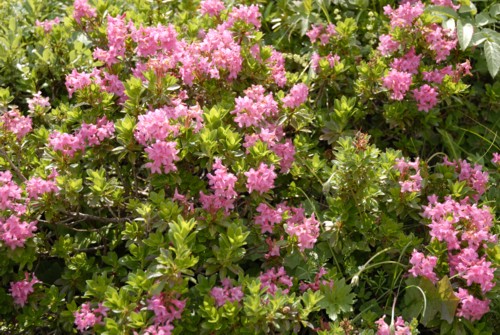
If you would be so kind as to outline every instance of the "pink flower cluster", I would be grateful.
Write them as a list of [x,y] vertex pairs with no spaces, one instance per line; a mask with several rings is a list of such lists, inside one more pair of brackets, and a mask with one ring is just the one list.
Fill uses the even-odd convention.
[[497,165],[499,165],[500,163],[500,153],[496,152],[497,153],[493,153],[493,157],[491,161],[493,163]]
[[181,300],[171,297],[169,298],[164,292],[159,295],[156,295],[147,301],[147,309],[153,311],[154,315],[154,325],[145,330],[151,334],[162,334],[161,331],[167,332],[165,334],[169,334],[173,329],[172,323],[176,320],[181,318],[186,304],[186,300]]
[[394,40],[392,36],[389,34],[383,34],[379,36],[380,45],[379,43],[378,49],[383,56],[391,55],[393,53],[399,49],[400,45],[399,41]]
[[422,2],[418,0],[419,1],[407,1],[401,4],[397,9],[393,9],[389,4],[384,7],[384,14],[390,18],[390,23],[392,28],[399,27],[411,27],[416,19],[423,13],[425,6]]
[[267,271],[259,276],[261,283],[261,289],[267,288],[267,293],[274,296],[278,289],[282,289],[281,290],[283,294],[287,294],[292,287],[293,286],[292,277],[288,276],[284,268],[285,267],[281,267],[277,269],[276,268],[272,268]]
[[285,59],[282,53],[277,51],[273,48],[271,52],[271,56],[265,62],[271,72],[271,76],[278,87],[284,87],[287,81],[286,77],[285,64]]
[[52,132],[50,136],[49,145],[53,150],[61,152],[64,156],[73,157],[77,151],[84,151],[87,146],[91,147],[99,145],[103,141],[113,136],[115,130],[113,121],[108,121],[105,116],[98,119],[96,124],[90,124],[82,123],[82,126],[75,134],[61,133],[57,131]]
[[29,133],[32,129],[32,121],[30,117],[26,117],[21,115],[19,111],[15,106],[10,106],[11,109],[0,116],[0,127],[16,135],[17,139],[20,140]]
[[30,281],[29,277],[29,273],[25,272],[25,279],[17,282],[10,282],[10,293],[13,298],[16,305],[23,307],[26,303],[30,294],[34,292],[34,284],[41,283],[33,273]]
[[247,177],[246,186],[249,192],[257,191],[261,194],[265,193],[274,188],[274,181],[277,176],[274,170],[274,165],[269,166],[262,162],[257,170],[252,168],[248,171],[243,174]]
[[[418,156],[414,162],[408,162],[403,158],[396,159],[396,163],[394,167],[400,172],[399,181],[401,188],[401,193],[410,192],[417,192],[421,190],[421,186],[422,178],[420,174],[420,169],[419,164],[420,162]],[[412,169],[416,172],[414,174],[410,174],[410,169]]]
[[428,44],[429,49],[435,52],[435,58],[436,62],[440,62],[445,60],[449,55],[452,50],[456,48],[458,41],[455,31],[448,30],[443,28],[439,25],[434,23],[425,31],[425,39]]
[[103,324],[103,318],[107,316],[107,312],[109,309],[105,307],[100,303],[99,303],[97,308],[91,308],[91,304],[88,302],[82,304],[79,310],[74,312],[75,321],[74,322],[80,332],[83,332],[93,327],[97,324]]
[[374,323],[378,325],[377,335],[411,335],[412,333],[410,327],[406,324],[404,320],[401,316],[397,317],[397,318],[394,324],[388,325],[385,321],[385,315]]
[[204,209],[211,213],[215,213],[220,209],[224,210],[225,215],[229,215],[230,210],[234,209],[234,202],[237,196],[237,193],[234,188],[238,178],[233,174],[228,172],[227,168],[222,163],[220,159],[217,158],[212,168],[215,169],[214,174],[208,174],[209,184],[214,193],[210,195],[206,195],[202,192],[200,192],[200,201]]
[[213,16],[218,16],[222,10],[223,11],[225,8],[224,3],[220,0],[202,0],[200,3],[200,8],[199,10],[201,14]]
[[487,186],[489,174],[486,171],[482,172],[482,166],[476,163],[473,168],[470,163],[465,160],[459,160],[455,162],[450,162],[446,157],[443,164],[455,167],[456,172],[459,173],[458,177],[459,181],[466,181],[468,186],[472,188],[476,193],[473,197],[476,201],[485,193]]
[[42,21],[36,20],[35,25],[37,27],[42,27],[45,33],[50,33],[53,29],[54,26],[60,23],[60,21],[59,17],[55,17],[57,18],[50,20],[46,20]]
[[310,38],[311,42],[311,43],[315,43],[318,39],[319,40],[321,45],[325,45],[329,43],[330,39],[331,38],[337,35],[337,33],[335,25],[330,23],[330,24],[326,25],[318,24],[314,25],[311,30],[310,30],[305,34]]
[[334,68],[336,64],[340,63],[340,58],[337,54],[333,55],[330,53],[322,58],[317,52],[314,52],[311,57],[311,67],[314,72],[317,73],[320,65],[320,61],[323,59],[326,59],[330,68]]
[[[494,279],[495,269],[490,262],[486,261],[486,255],[480,256],[487,247],[486,242],[497,243],[497,237],[490,233],[493,218],[488,207],[478,208],[476,204],[470,205],[468,198],[458,202],[453,200],[449,197],[442,203],[437,202],[437,196],[429,196],[429,206],[424,206],[423,216],[431,221],[430,225],[432,238],[445,243],[448,250],[448,259],[450,275],[461,278],[465,281],[467,286],[478,285],[484,295],[495,286]],[[481,300],[468,293],[465,289],[459,287],[459,292],[455,293],[461,300],[457,315],[473,321],[481,318],[489,309],[489,299]],[[433,261],[429,258],[424,270],[424,260],[423,255],[417,255],[415,261],[413,275],[422,275],[436,279],[430,271]]]
[[437,275],[435,274],[434,269],[437,264],[437,257],[431,256],[425,257],[424,253],[420,253],[414,248],[410,262],[413,265],[409,272],[411,274],[415,277],[421,276],[427,278],[433,282],[433,283],[437,283],[438,279]]
[[34,111],[37,106],[41,107],[42,108],[50,107],[49,98],[47,97],[42,97],[41,93],[39,90],[31,99],[27,99],[28,105],[30,111]]
[[43,194],[50,193],[58,193],[59,189],[56,184],[55,180],[45,180],[39,177],[34,177],[29,179],[26,183],[26,191],[30,199],[35,200],[39,199]]
[[124,15],[115,18],[108,15],[107,20],[108,22],[107,27],[108,49],[107,51],[99,48],[94,49],[93,57],[99,60],[110,66],[119,62],[119,57],[124,57],[126,49],[126,39],[128,35],[128,27],[124,20]]
[[274,99],[272,93],[265,95],[265,89],[260,85],[254,85],[244,91],[245,95],[244,97],[237,97],[235,101],[236,103],[235,109],[230,114],[236,114],[234,120],[241,128],[245,127],[258,126],[264,121],[266,117],[275,117],[278,113],[278,104]]
[[296,236],[298,240],[298,244],[299,248],[302,252],[306,249],[310,249],[313,248],[319,236],[320,231],[319,229],[320,225],[313,214],[310,218],[304,219],[301,223],[289,222],[286,228],[286,231],[291,237]]
[[147,153],[148,159],[152,161],[145,164],[146,167],[150,169],[152,173],[156,173],[160,174],[163,173],[167,174],[172,171],[177,171],[177,167],[175,166],[174,162],[180,159],[177,155],[180,150],[176,149],[177,143],[174,141],[158,141],[146,147],[145,152]]
[[296,108],[306,101],[309,93],[308,86],[302,83],[294,85],[291,89],[290,93],[282,99],[283,103],[284,106],[290,108]]
[[431,0],[431,1],[434,5],[439,6],[449,7],[455,10],[458,10],[460,7],[460,5],[454,5],[452,1],[453,0]]
[[244,295],[242,290],[240,286],[233,287],[230,279],[226,278],[222,280],[222,287],[215,287],[210,291],[210,295],[215,299],[216,306],[219,307],[223,306],[227,302],[239,302],[243,299]]
[[256,29],[260,29],[261,24],[260,20],[261,14],[259,11],[259,7],[256,5],[252,5],[248,6],[244,5],[240,5],[237,7],[233,8],[229,14],[227,25],[232,26],[237,20],[253,25]]
[[122,102],[125,100],[124,86],[117,75],[111,74],[105,71],[94,68],[91,73],[80,73],[74,69],[73,69],[72,73],[67,75],[65,84],[70,97],[75,91],[83,89],[89,86],[93,83],[97,85],[102,92],[106,92],[114,94],[119,97],[119,101]]
[[406,93],[410,88],[412,81],[412,76],[410,73],[398,71],[399,70],[392,69],[383,79],[383,86],[391,91],[392,91],[391,96],[392,99],[400,101],[404,99]]
[[427,112],[435,106],[437,105],[438,101],[438,93],[436,89],[426,84],[425,84],[419,88],[412,91],[415,99],[417,102],[417,106],[419,111],[423,111]]
[[12,174],[9,170],[4,172],[0,172],[0,210],[8,210],[25,213],[23,212],[25,211],[24,207],[19,207],[17,203],[18,200],[21,200],[21,195],[22,191],[20,187],[12,180]]
[[299,286],[299,289],[303,292],[307,291],[309,289],[313,291],[317,291],[319,290],[321,285],[326,286],[330,286],[328,287],[333,288],[334,283],[333,280],[324,280],[326,279],[321,280],[321,279],[327,272],[325,268],[321,267],[320,268],[318,272],[315,276],[314,282],[311,283],[301,282]]
[[77,23],[81,23],[81,19],[84,18],[89,19],[97,16],[97,14],[96,9],[92,7],[88,4],[88,0],[75,0],[73,5],[74,7],[73,17]]

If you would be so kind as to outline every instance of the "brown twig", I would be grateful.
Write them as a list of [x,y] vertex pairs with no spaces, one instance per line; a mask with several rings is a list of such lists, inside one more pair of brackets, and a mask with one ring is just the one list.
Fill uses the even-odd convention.
[[20,170],[13,162],[8,156],[6,152],[2,149],[0,149],[0,155],[9,163],[11,167],[19,178],[22,179],[25,183],[27,180],[27,179],[22,173]]

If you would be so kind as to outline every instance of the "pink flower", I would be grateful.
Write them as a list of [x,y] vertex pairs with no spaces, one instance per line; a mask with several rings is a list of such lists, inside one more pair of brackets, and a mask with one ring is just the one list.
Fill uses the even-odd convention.
[[23,247],[27,239],[33,237],[33,232],[37,230],[36,221],[29,222],[22,222],[16,215],[11,215],[6,221],[0,220],[0,238],[6,245],[12,249],[19,247]]
[[434,269],[437,263],[437,257],[433,256],[424,257],[426,256],[422,253],[420,253],[414,248],[410,262],[414,266],[408,271],[415,277],[421,276],[427,278],[433,282],[433,283],[437,283],[438,279],[435,273],[434,274]]
[[378,49],[383,56],[387,56],[393,53],[399,49],[400,43],[394,40],[393,40],[392,36],[387,34],[382,34],[384,35],[380,35],[379,39],[380,43],[378,47]]
[[290,93],[282,99],[283,103],[284,106],[290,108],[295,108],[299,106],[307,100],[308,94],[308,88],[306,84],[301,83],[295,85],[291,88]]
[[41,283],[33,273],[31,281],[29,278],[29,273],[25,271],[25,279],[17,282],[10,282],[10,291],[16,305],[23,307],[26,303],[30,294],[34,292],[34,284]]
[[29,99],[27,99],[29,109],[32,111],[34,111],[37,105],[43,108],[48,107],[50,107],[49,98],[47,97],[42,97],[40,91],[37,92],[37,93],[33,95],[33,98]]
[[313,248],[319,236],[319,222],[315,218],[314,213],[309,219],[305,219],[302,223],[298,224],[294,224],[288,221],[286,231],[291,237],[296,236],[298,240],[298,244],[299,248],[302,252],[306,249],[310,249]]
[[318,272],[315,276],[315,278],[314,282],[310,283],[301,282],[299,286],[299,289],[303,292],[309,289],[313,291],[317,291],[319,290],[321,285],[328,286],[332,289],[334,284],[333,280],[319,280],[328,272],[322,267],[321,266]]
[[215,170],[213,174],[208,174],[209,184],[214,193],[211,195],[206,195],[200,191],[200,201],[202,204],[203,208],[211,213],[215,213],[218,209],[224,209],[225,215],[229,215],[230,210],[234,209],[234,202],[237,196],[237,193],[234,188],[238,178],[233,174],[228,172],[227,168],[222,163],[220,159],[216,159],[213,167]]
[[400,27],[411,27],[414,21],[423,13],[425,6],[420,0],[416,1],[409,1],[400,5],[397,9],[393,9],[390,5],[384,6],[384,13],[391,19],[391,28]]
[[75,19],[77,23],[81,23],[81,19],[84,18],[89,19],[97,16],[96,9],[92,7],[89,5],[87,0],[75,0],[73,6],[74,4],[74,9],[73,18]]
[[425,84],[419,88],[412,91],[415,99],[418,105],[418,110],[427,112],[435,106],[438,102],[438,94],[435,88],[431,87]]
[[405,325],[405,323],[402,317],[400,316],[397,317],[396,321],[389,326],[384,320],[385,319],[385,315],[377,321],[374,323],[378,325],[377,335],[411,335],[412,333],[410,327]]
[[97,324],[103,324],[103,317],[106,317],[107,315],[108,308],[104,307],[100,302],[98,308],[92,309],[90,304],[88,301],[87,303],[82,304],[80,310],[74,312],[75,322],[74,322],[80,332],[83,332],[96,325]]
[[[267,293],[274,296],[278,289],[282,290],[283,294],[288,294],[289,290],[293,287],[292,277],[288,276],[283,266],[278,269],[272,268],[267,271],[259,276],[261,283],[261,288],[267,288]],[[281,287],[277,286],[280,285]]]
[[72,97],[72,95],[75,91],[86,87],[91,85],[92,84],[91,75],[90,73],[80,73],[75,69],[72,70],[71,74],[66,75],[66,87],[68,91],[69,95],[69,97]]
[[403,57],[394,59],[391,64],[391,67],[399,71],[407,72],[413,74],[417,74],[421,59],[422,55],[416,55],[414,46],[412,47],[409,52],[404,55]]
[[447,29],[443,29],[441,26],[434,23],[424,33],[425,38],[428,45],[428,49],[435,52],[435,58],[436,62],[440,62],[446,59],[450,53],[456,46],[458,41],[457,39],[456,32]]
[[247,177],[247,181],[246,185],[249,192],[257,191],[261,194],[265,193],[274,188],[274,181],[277,176],[274,170],[274,165],[269,166],[263,163],[261,163],[257,171],[252,168],[248,171],[243,174]]
[[257,5],[252,5],[248,6],[244,5],[240,5],[237,7],[233,8],[229,15],[228,22],[231,27],[235,21],[240,20],[248,24],[253,25],[256,29],[260,29],[261,24],[260,20],[261,14]]
[[222,10],[223,11],[225,8],[224,3],[220,0],[202,0],[200,3],[200,10],[201,14],[206,14],[210,16],[218,16]]
[[453,71],[451,66],[447,66],[441,69],[436,69],[432,71],[427,71],[422,72],[423,74],[423,79],[426,81],[434,83],[441,84],[445,76],[448,75],[450,76],[453,75]]
[[12,175],[10,171],[6,171],[4,172],[0,172],[0,210],[14,210],[16,207],[16,201],[22,199],[21,195],[22,191],[20,187],[12,180]]
[[493,160],[492,158],[491,162],[497,165],[499,165],[500,163],[500,153],[496,152],[497,153],[493,153]]
[[449,7],[455,10],[458,10],[460,7],[460,5],[454,5],[452,1],[453,0],[431,0],[431,1],[434,5],[439,6]]
[[69,157],[73,157],[76,152],[85,150],[85,145],[81,137],[65,133],[61,133],[57,131],[55,131],[50,134],[49,145],[54,151],[59,151],[64,155]]
[[32,121],[30,117],[22,116],[16,107],[12,107],[9,111],[0,116],[1,127],[10,132],[16,135],[17,139],[20,140],[28,134],[32,129]]
[[457,316],[462,317],[471,321],[480,320],[484,314],[485,314],[490,310],[489,306],[490,300],[486,299],[485,300],[481,300],[469,294],[468,290],[459,287],[459,292],[454,294],[461,300],[460,305],[457,311]]
[[81,129],[77,132],[75,136],[79,138],[81,142],[86,144],[89,146],[95,146],[100,144],[104,140],[113,136],[115,130],[113,122],[107,120],[106,116],[98,119],[96,124],[90,124],[82,123]]
[[240,286],[233,287],[230,279],[226,278],[222,281],[222,287],[214,287],[210,292],[211,295],[215,300],[217,307],[223,306],[227,301],[232,302],[240,302],[243,298],[244,295]]
[[60,20],[57,16],[55,19],[42,21],[36,20],[35,25],[35,26],[43,28],[45,33],[49,33],[52,31],[53,27],[54,26],[60,23]]
[[[399,183],[401,186],[401,193],[410,192],[417,192],[421,190],[421,184],[422,178],[420,174],[419,161],[418,156],[414,162],[406,162],[404,158],[396,159],[396,163],[394,167],[399,170],[400,174],[399,180],[400,179]],[[410,168],[416,172],[414,174],[410,175]]]
[[240,128],[244,127],[257,126],[268,117],[272,117],[278,114],[278,106],[271,93],[265,95],[265,88],[259,85],[254,85],[244,91],[245,95],[244,97],[237,97],[235,109],[230,114],[236,114],[234,121],[238,124]]
[[271,57],[268,58],[265,62],[271,72],[271,76],[278,87],[284,87],[287,81],[286,77],[285,64],[285,59],[282,53],[272,49],[271,53]]
[[383,78],[383,86],[388,89],[392,91],[391,96],[392,99],[402,101],[406,93],[409,89],[412,82],[412,75],[406,72],[402,72],[392,69],[388,74],[388,75]]
[[282,222],[284,211],[282,207],[275,210],[270,207],[264,203],[260,203],[256,210],[260,214],[255,217],[255,224],[261,226],[261,233],[263,234],[267,232],[272,234],[274,225]]
[[336,35],[337,33],[335,25],[331,24],[329,24],[325,27],[324,25],[319,24],[312,26],[311,30],[306,33],[306,35],[310,38],[311,42],[311,43],[315,43],[318,38],[321,43],[321,45],[325,45],[329,43],[330,38]]
[[35,177],[29,179],[26,183],[26,189],[28,196],[32,199],[38,199],[41,195],[52,192],[56,194],[59,190],[56,184],[53,180],[44,180],[39,177]]
[[166,174],[172,171],[176,171],[177,169],[174,162],[180,159],[177,155],[180,151],[176,149],[177,143],[173,141],[168,142],[162,141],[157,140],[155,143],[147,147],[144,151],[148,154],[148,158],[153,162],[148,162],[145,166],[150,169],[152,173],[156,173],[161,174],[162,172]]
[[156,295],[147,301],[148,305],[147,306],[148,310],[153,311],[154,315],[154,320],[155,324],[160,324],[171,323],[177,319],[181,319],[186,304],[186,300],[180,300],[173,298],[167,298],[164,292],[159,295]]

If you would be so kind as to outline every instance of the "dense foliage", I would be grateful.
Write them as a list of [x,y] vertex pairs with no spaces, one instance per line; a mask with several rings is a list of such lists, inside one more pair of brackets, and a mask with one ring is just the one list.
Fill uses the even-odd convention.
[[492,334],[500,328],[499,227],[495,217],[499,197],[500,33],[500,5],[493,1],[409,0],[321,0],[285,1],[10,0],[0,2],[0,328],[2,334],[320,334]]

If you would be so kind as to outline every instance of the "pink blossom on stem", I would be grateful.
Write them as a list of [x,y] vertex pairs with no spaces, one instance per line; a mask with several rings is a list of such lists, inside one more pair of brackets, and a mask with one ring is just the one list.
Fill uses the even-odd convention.
[[233,174],[228,172],[227,168],[222,163],[220,159],[216,159],[213,167],[215,170],[213,174],[208,174],[209,184],[214,194],[210,195],[206,195],[200,191],[200,201],[202,204],[203,208],[211,213],[214,213],[218,210],[223,208],[225,215],[229,215],[230,210],[234,209],[234,202],[237,196],[237,193],[234,188],[238,178]]
[[384,12],[390,19],[390,23],[392,28],[399,27],[411,27],[416,19],[423,13],[425,6],[422,2],[418,0],[419,1],[409,1],[401,4],[398,8],[394,9],[389,5],[384,6]]
[[416,55],[414,46],[402,57],[394,59],[391,64],[391,67],[399,71],[407,72],[413,74],[417,74],[421,59],[422,55]]
[[319,236],[319,228],[320,224],[315,218],[314,213],[310,218],[306,219],[300,224],[296,224],[288,222],[287,223],[286,231],[291,237],[296,236],[298,240],[298,244],[299,248],[302,252],[306,249],[310,249],[313,248]]
[[29,117],[22,116],[19,111],[15,107],[11,107],[9,111],[0,116],[0,126],[6,130],[16,135],[17,139],[20,140],[28,134],[32,129],[32,119]]
[[249,192],[257,191],[261,194],[265,193],[274,188],[274,181],[277,176],[274,170],[274,165],[269,166],[262,162],[257,170],[255,170],[252,168],[247,172],[243,173],[247,177],[247,181],[246,185]]
[[265,203],[260,203],[256,210],[260,214],[255,217],[255,224],[261,226],[261,233],[263,234],[267,232],[272,234],[274,225],[281,223],[282,219],[283,219],[284,209],[282,208],[273,209]]
[[34,284],[41,283],[33,273],[32,276],[32,280],[29,279],[29,273],[25,271],[25,279],[17,282],[10,282],[10,293],[13,298],[16,305],[23,307],[26,303],[30,294],[34,292]]
[[284,106],[290,108],[295,108],[299,106],[307,100],[308,94],[309,93],[308,86],[302,83],[294,85],[291,89],[290,93],[282,99],[283,103]]
[[40,91],[38,91],[31,99],[27,99],[29,110],[34,111],[37,105],[38,106],[43,108],[47,107],[50,107],[49,98],[47,97],[42,97]]
[[54,180],[44,180],[39,177],[34,177],[29,179],[26,183],[26,191],[29,197],[34,200],[38,199],[42,195],[48,193],[58,193],[59,189],[56,184]]
[[97,16],[96,9],[92,7],[88,4],[88,0],[75,0],[73,5],[74,7],[73,18],[79,23],[81,23],[81,19],[84,18],[89,19]]
[[414,97],[417,102],[418,110],[427,112],[435,106],[438,102],[438,94],[435,88],[431,87],[425,84],[419,88],[412,91]]
[[242,128],[244,127],[257,126],[268,117],[272,117],[278,114],[278,106],[271,93],[265,95],[265,88],[259,85],[254,85],[244,91],[245,95],[244,97],[237,97],[235,109],[230,114],[236,114],[234,121]]
[[380,43],[377,49],[378,49],[383,56],[387,56],[390,55],[399,49],[400,43],[394,40],[391,35],[387,34],[381,34],[379,38]]
[[161,174],[162,172],[166,174],[172,171],[176,171],[177,168],[174,164],[174,162],[180,159],[176,154],[180,151],[176,149],[177,143],[174,141],[166,142],[157,140],[155,143],[147,147],[144,151],[148,154],[148,158],[152,161],[145,164],[146,167],[150,169],[152,173],[156,173]]
[[210,292],[210,294],[215,300],[217,307],[221,307],[227,302],[240,302],[243,298],[244,295],[241,286],[233,286],[230,279],[226,278],[222,282],[222,287],[214,287]]
[[260,20],[261,14],[257,5],[252,5],[248,6],[244,5],[240,5],[237,7],[233,8],[229,14],[228,22],[231,27],[235,21],[240,20],[248,24],[253,25],[256,29],[260,29],[261,24]]
[[283,294],[287,294],[292,287],[293,286],[292,277],[288,276],[284,268],[285,267],[281,267],[277,269],[276,268],[272,268],[267,271],[259,276],[261,283],[261,288],[267,288],[267,293],[274,296],[278,289],[282,290]]
[[223,11],[225,8],[224,3],[220,0],[202,0],[200,3],[200,8],[199,10],[201,14],[212,16],[218,16],[222,10]]
[[284,87],[287,81],[286,77],[285,64],[285,59],[282,53],[272,49],[271,53],[271,57],[268,58],[265,62],[271,72],[271,76],[278,87]]
[[50,33],[53,29],[54,26],[60,23],[60,21],[59,17],[55,17],[57,18],[50,20],[46,20],[42,21],[36,20],[35,25],[35,26],[40,27],[42,27],[45,33]]
[[100,302],[97,308],[92,309],[90,302],[85,302],[87,303],[82,304],[79,310],[74,312],[75,322],[74,322],[80,332],[83,332],[93,327],[97,324],[103,324],[103,317],[106,317],[107,315],[108,308],[104,307]]
[[427,278],[433,282],[433,283],[437,283],[438,279],[437,275],[435,274],[434,269],[437,263],[437,257],[431,256],[425,257],[424,253],[420,253],[414,248],[410,262],[414,266],[408,272],[415,277],[421,276]]
[[12,249],[16,249],[18,247],[23,247],[27,239],[33,237],[33,232],[37,230],[36,226],[37,222],[35,221],[29,222],[31,223],[21,221],[21,219],[15,215],[11,215],[8,219],[4,221],[0,217],[0,238],[6,245]]
[[412,75],[406,72],[402,72],[392,69],[388,74],[388,75],[383,78],[383,86],[393,92],[391,94],[391,99],[400,101],[404,99],[406,93],[410,88],[412,81]]
[[462,317],[471,321],[479,320],[485,314],[490,310],[489,305],[490,301],[489,299],[481,300],[468,293],[468,290],[459,287],[458,293],[454,293],[460,300],[460,304],[456,314],[457,316]]

